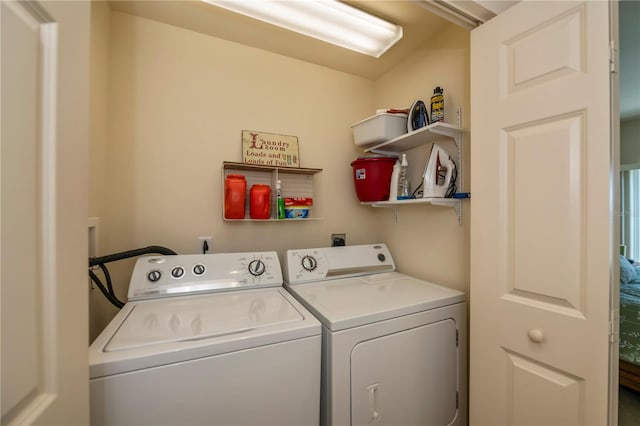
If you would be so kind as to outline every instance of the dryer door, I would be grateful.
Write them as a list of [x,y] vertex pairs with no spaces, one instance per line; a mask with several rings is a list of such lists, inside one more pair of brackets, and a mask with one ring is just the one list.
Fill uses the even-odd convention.
[[456,339],[456,324],[454,320],[448,319],[363,342],[355,346],[351,358],[351,396],[352,402],[351,413],[353,425],[448,425],[454,423],[457,413],[457,395],[459,378],[458,369],[458,351]]

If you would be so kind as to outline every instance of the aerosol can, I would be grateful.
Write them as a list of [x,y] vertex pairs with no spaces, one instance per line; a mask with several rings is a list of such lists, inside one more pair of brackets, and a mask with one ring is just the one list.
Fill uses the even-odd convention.
[[430,122],[433,123],[440,122],[444,122],[444,99],[443,90],[441,87],[437,87],[434,89],[434,93],[430,100],[431,112]]
[[444,197],[452,197],[456,190],[456,185],[457,171],[455,163],[447,151],[440,147],[438,144],[434,143],[432,146],[431,151],[423,177],[423,198]]

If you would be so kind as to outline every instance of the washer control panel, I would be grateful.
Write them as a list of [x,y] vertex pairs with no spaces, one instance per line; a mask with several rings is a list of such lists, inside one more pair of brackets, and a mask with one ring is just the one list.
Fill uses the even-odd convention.
[[281,266],[276,252],[249,252],[247,253],[221,253],[201,255],[150,256],[141,258],[136,262],[129,287],[128,300],[137,300],[188,294],[266,287],[281,286],[283,282]]
[[395,265],[392,257],[385,244],[330,247],[290,250],[286,252],[284,273],[286,284],[295,284],[379,273],[384,272],[390,272],[395,270]]

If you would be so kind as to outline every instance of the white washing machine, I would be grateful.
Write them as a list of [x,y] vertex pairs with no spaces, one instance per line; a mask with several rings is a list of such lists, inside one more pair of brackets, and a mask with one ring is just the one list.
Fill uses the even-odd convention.
[[464,425],[467,421],[466,303],[463,293],[395,272],[395,264],[385,244],[289,250],[285,262],[285,283],[288,290],[322,322],[323,330],[321,423],[334,426],[353,425]]
[[90,363],[91,423],[95,425],[313,425],[319,424],[321,345],[321,324],[284,289],[280,264],[276,252],[256,252],[198,255],[154,256],[140,258],[135,265],[129,290],[129,301],[89,348]]

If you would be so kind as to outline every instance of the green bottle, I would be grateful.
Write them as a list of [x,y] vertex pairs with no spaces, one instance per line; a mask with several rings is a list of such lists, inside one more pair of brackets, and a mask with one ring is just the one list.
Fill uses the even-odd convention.
[[284,199],[282,198],[281,189],[281,182],[282,181],[278,180],[276,185],[277,201],[277,209],[278,219],[285,219],[285,208]]

